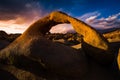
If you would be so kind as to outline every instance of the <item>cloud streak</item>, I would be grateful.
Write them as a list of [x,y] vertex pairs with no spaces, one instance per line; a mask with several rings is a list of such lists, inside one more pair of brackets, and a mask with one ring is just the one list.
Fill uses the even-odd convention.
[[115,28],[120,28],[120,20],[119,16],[120,18],[120,13],[113,15],[106,18],[96,18],[100,15],[94,15],[89,17],[85,19],[85,22],[92,26],[93,27],[99,30],[99,29],[103,30],[101,29],[108,29],[112,28],[110,29]]

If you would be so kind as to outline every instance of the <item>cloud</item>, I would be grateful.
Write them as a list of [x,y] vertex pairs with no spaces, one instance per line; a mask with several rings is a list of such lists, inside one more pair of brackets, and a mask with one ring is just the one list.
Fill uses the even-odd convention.
[[[75,14],[76,10],[78,13],[77,7],[80,6],[81,3],[87,3],[84,0],[80,1],[72,1],[60,0],[56,1],[50,0],[0,0],[0,30],[4,30],[8,32],[9,33],[15,33],[24,32],[27,27],[32,23],[42,17],[54,10],[60,10],[69,13],[71,15],[73,14],[70,12],[74,12],[71,10],[75,8]],[[120,14],[120,13],[110,16],[106,18],[99,18],[101,14],[100,12],[96,11],[94,12],[90,12],[78,17],[77,18],[87,23],[93,27],[97,29],[103,29],[116,28],[120,28],[119,23],[120,25],[120,18],[119,20]],[[51,29],[51,32],[61,32],[65,33],[68,32],[72,32],[74,31],[71,25],[67,25],[63,24],[64,25],[57,25],[55,29],[55,26],[52,31]],[[50,3],[52,2],[53,4]],[[65,5],[68,4],[70,5]],[[92,4],[93,6],[93,3]]]
[[27,0],[22,1],[18,0],[2,0],[4,1],[0,1],[0,15],[3,15],[1,16],[0,17],[0,30],[4,30],[8,32],[9,33],[21,33],[25,31],[28,26],[32,23],[45,15],[46,15],[42,10],[42,8],[37,0],[35,1],[36,0],[32,1],[34,0],[29,0],[29,2],[25,1]]
[[92,16],[88,18],[87,17],[86,22],[92,22],[98,17],[96,16]]
[[[64,8],[68,9],[67,10],[72,8],[75,4],[74,1],[71,1],[59,0],[56,2],[55,0],[54,2],[51,0],[50,1],[44,0],[1,0],[0,3],[0,15],[3,15],[1,16],[0,17],[0,30],[4,30],[8,32],[9,33],[21,33],[25,31],[28,26],[32,23],[45,15],[54,10],[59,10],[64,11]],[[68,31],[74,30],[69,26],[67,25],[60,25],[62,26],[66,26],[65,28],[57,26],[57,29],[53,30],[56,32],[56,31],[66,33]],[[52,2],[53,4],[50,3]],[[68,4],[70,5],[65,5]]]
[[95,11],[96,12],[90,12],[83,15],[79,17],[77,17],[77,18],[83,21],[87,20],[85,19],[94,18],[95,17],[96,18],[101,15],[99,12]]
[[37,15],[40,14],[44,15],[45,13],[42,7],[43,6],[40,6],[39,0],[1,0],[0,3],[0,15],[3,15],[1,16],[0,16],[0,20],[8,20],[15,19],[19,16],[23,16],[29,18],[30,16],[30,19],[32,15],[32,17]]
[[108,29],[112,28],[110,29],[115,28],[120,28],[120,17],[119,19],[120,13],[113,15],[106,18],[96,18],[100,15],[94,15],[89,17],[85,19],[85,22],[92,26],[93,27],[99,30],[99,29],[103,30],[101,29]]
[[8,20],[6,21],[0,21],[0,30],[3,30],[7,32],[8,33],[22,33],[24,31],[26,30],[24,29],[28,28],[26,26],[30,25],[26,23],[22,23],[18,24],[17,25],[16,20]]

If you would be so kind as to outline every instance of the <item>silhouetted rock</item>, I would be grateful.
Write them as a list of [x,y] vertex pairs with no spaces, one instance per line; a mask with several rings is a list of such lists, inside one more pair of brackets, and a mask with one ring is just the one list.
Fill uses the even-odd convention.
[[22,34],[9,34],[8,41],[11,42],[12,42]]
[[4,31],[0,31],[0,50],[6,47],[9,43],[7,40],[8,38],[8,34]]
[[6,40],[8,38],[8,34],[4,31],[0,31],[0,40]]

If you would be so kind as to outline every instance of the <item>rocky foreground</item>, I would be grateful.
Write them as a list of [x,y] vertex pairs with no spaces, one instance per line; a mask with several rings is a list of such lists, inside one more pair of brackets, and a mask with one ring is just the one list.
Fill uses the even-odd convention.
[[[0,31],[0,80],[120,80],[120,49],[120,31],[119,29],[115,31],[104,34],[101,34],[91,27],[83,22],[76,19],[62,12],[54,12],[44,18],[37,21],[30,26],[22,35],[18,34],[13,35],[13,34],[9,35],[4,32],[5,31]],[[51,34],[47,33],[50,29],[53,26],[60,23],[68,23],[72,24],[77,33],[71,34]]]
[[[77,45],[80,45],[82,40],[82,35],[75,33],[68,33],[64,34],[60,33],[51,33],[53,34],[50,33],[48,34],[46,34],[45,37],[46,39],[51,40],[54,42],[57,42],[64,45],[72,47],[73,45],[73,48],[78,49],[82,47],[80,46],[77,47]],[[8,34],[4,31],[0,31],[0,42],[1,46],[0,44],[0,50],[6,47],[11,43],[22,34]],[[103,36],[111,43],[109,44],[114,44],[111,46],[116,46],[118,49],[120,46],[120,29],[113,31],[106,33],[108,32],[104,33],[103,32]]]

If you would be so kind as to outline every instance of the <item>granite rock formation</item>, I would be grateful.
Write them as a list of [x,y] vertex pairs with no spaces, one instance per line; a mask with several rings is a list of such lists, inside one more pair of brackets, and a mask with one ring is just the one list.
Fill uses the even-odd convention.
[[[90,26],[85,23],[66,14],[62,12],[56,11],[57,12],[53,12],[47,16],[39,20],[34,23],[19,37],[8,46],[2,50],[0,52],[0,65],[1,63],[0,69],[6,71],[10,73],[17,78],[20,79],[24,78],[25,75],[22,75],[19,77],[16,75],[20,73],[14,72],[14,68],[15,69],[19,71],[24,70],[26,74],[27,73],[29,77],[33,74],[33,78],[30,80],[34,80],[36,76],[40,76],[44,74],[43,77],[47,75],[45,74],[40,72],[46,72],[54,75],[51,76],[53,76],[57,75],[58,76],[67,77],[68,80],[72,79],[73,80],[81,79],[82,80],[117,80],[116,76],[111,69],[111,67],[114,61],[115,57],[115,56],[111,50],[111,48],[108,41],[98,32]],[[58,43],[53,42],[49,40],[44,37],[46,33],[50,30],[52,26],[62,23],[70,23],[74,28],[77,33],[83,35],[82,48],[83,49],[77,50],[72,48]],[[29,78],[27,78],[25,79],[29,80]],[[51,80],[56,80],[55,78]],[[10,65],[11,66],[13,67],[11,69]],[[50,79],[49,77],[48,80]]]

